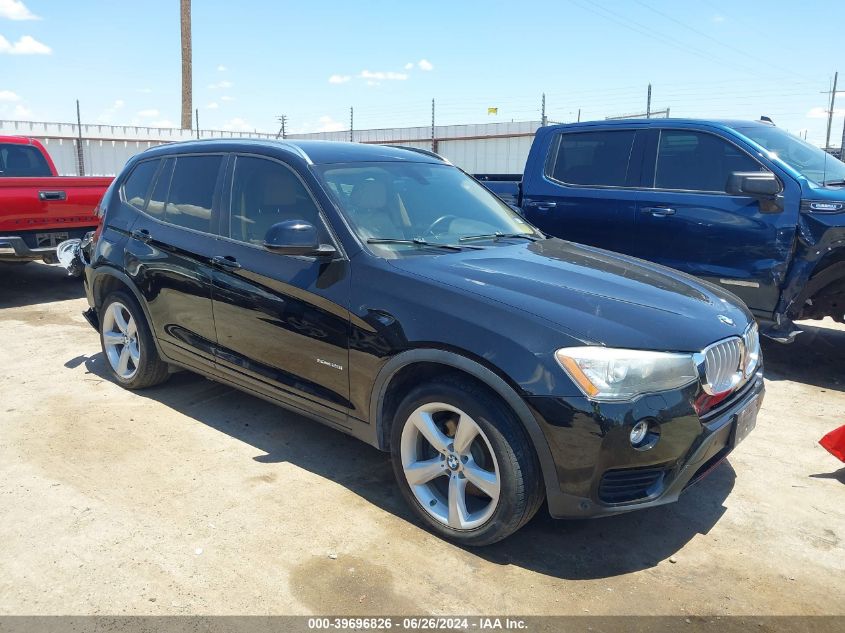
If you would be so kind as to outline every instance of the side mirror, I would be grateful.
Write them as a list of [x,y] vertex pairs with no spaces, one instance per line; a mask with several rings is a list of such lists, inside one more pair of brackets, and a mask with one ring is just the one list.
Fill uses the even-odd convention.
[[279,254],[301,256],[331,257],[336,254],[336,249],[330,245],[321,245],[316,228],[309,222],[302,220],[289,220],[272,225],[266,234],[263,245],[265,249]]
[[730,175],[726,188],[726,193],[733,195],[745,195],[759,199],[760,213],[778,213],[783,210],[782,198],[779,194],[782,190],[780,182],[772,172],[734,172]]
[[754,197],[771,197],[781,193],[781,188],[780,183],[772,172],[733,172],[729,178],[726,189],[726,193],[737,195],[748,195]]

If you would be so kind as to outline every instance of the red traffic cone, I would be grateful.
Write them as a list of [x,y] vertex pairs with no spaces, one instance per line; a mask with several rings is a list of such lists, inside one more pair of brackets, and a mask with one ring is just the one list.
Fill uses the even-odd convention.
[[827,434],[819,441],[820,445],[841,461],[845,462],[845,424]]

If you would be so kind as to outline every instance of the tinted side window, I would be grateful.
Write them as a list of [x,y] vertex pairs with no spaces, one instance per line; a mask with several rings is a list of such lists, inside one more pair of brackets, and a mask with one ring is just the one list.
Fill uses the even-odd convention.
[[277,223],[289,220],[305,220],[317,228],[322,240],[326,240],[327,234],[314,201],[302,183],[292,170],[274,161],[253,157],[240,156],[236,160],[232,186],[229,221],[229,238],[260,245],[270,227]]
[[622,186],[626,185],[626,180],[635,131],[631,130],[566,133],[560,136],[556,151],[547,164],[547,176],[563,183],[582,185]]
[[164,211],[170,186],[175,158],[166,158],[162,168],[159,172],[156,182],[146,207],[146,213],[160,220],[164,220]]
[[172,224],[204,232],[212,232],[212,202],[223,157],[219,155],[209,155],[207,156],[181,156],[177,158],[170,185],[169,194],[164,211],[165,221]]
[[122,188],[125,201],[138,209],[143,210],[160,160],[151,160],[138,163],[124,183]]
[[28,145],[10,144],[0,144],[0,177],[50,177],[52,174],[45,158],[37,148]]
[[698,191],[725,192],[729,177],[734,171],[759,171],[763,168],[759,163],[730,143],[712,134],[680,130],[664,130],[660,133],[654,184],[655,188]]

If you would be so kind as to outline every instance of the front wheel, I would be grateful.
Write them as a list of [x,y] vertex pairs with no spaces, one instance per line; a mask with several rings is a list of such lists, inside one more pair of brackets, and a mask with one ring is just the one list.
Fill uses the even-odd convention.
[[135,299],[125,292],[117,291],[107,297],[101,308],[101,342],[104,355],[111,373],[118,383],[129,389],[141,389],[165,382],[169,376],[168,366],[159,358],[153,338],[143,313]]
[[487,545],[503,539],[517,530],[535,514],[543,499],[540,469],[535,455],[522,427],[505,405],[484,389],[469,381],[459,379],[427,383],[412,390],[399,406],[392,430],[391,452],[394,471],[403,495],[417,514],[431,530],[448,539],[464,545]]

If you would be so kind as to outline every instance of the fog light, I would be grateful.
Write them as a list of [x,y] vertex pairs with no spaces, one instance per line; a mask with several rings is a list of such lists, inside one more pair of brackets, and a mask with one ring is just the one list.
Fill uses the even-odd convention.
[[645,440],[648,434],[649,428],[648,421],[643,420],[637,423],[630,432],[630,441],[633,446],[636,447],[640,446]]

